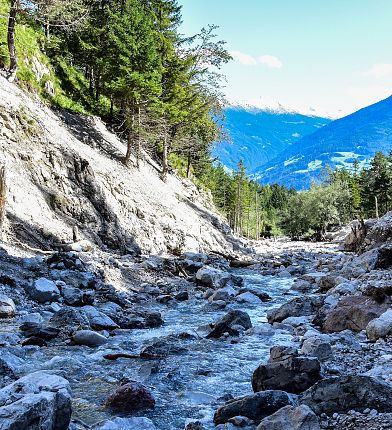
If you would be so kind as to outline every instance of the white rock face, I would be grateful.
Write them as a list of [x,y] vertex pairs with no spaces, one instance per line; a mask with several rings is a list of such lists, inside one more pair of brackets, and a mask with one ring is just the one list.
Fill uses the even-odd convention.
[[[55,112],[44,106],[0,76],[0,144],[1,150],[0,161],[6,164],[9,190],[8,197],[8,211],[29,227],[53,234],[57,239],[72,243],[72,219],[78,224],[88,217],[88,221],[80,232],[80,241],[89,240],[96,246],[117,246],[117,242],[123,241],[125,250],[138,250],[146,254],[161,254],[170,251],[189,251],[202,252],[212,250],[228,253],[234,246],[227,241],[228,228],[225,220],[217,214],[208,195],[199,189],[190,181],[173,174],[168,175],[167,181],[163,183],[159,174],[160,166],[148,157],[141,162],[140,169],[125,167],[121,161],[126,149],[124,142],[109,131],[101,119],[63,112]],[[24,116],[32,120],[32,127],[38,131],[34,139],[26,138],[17,119],[22,107]]]
[[385,312],[379,317],[369,322],[366,328],[366,332],[369,340],[374,341],[380,338],[384,338],[388,335],[392,334],[392,309],[390,309]]
[[36,372],[27,375],[0,390],[0,430],[7,430],[11,429],[24,430],[67,430],[71,419],[71,394],[69,382],[65,379],[56,375],[44,372]]

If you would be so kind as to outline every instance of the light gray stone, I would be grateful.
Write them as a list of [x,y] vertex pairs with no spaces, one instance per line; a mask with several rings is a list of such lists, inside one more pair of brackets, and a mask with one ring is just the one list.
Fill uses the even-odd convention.
[[37,301],[41,303],[48,302],[54,302],[59,300],[60,296],[60,292],[58,288],[54,282],[46,278],[38,278],[28,289],[30,296]]
[[370,321],[366,327],[366,332],[368,337],[370,341],[375,341],[380,338],[383,338],[391,334],[392,334],[392,309],[388,309],[387,311],[380,315],[381,316]]
[[315,414],[307,405],[302,405],[297,407],[291,406],[285,406],[270,416],[263,419],[257,428],[257,430],[320,430],[320,426],[318,417]]
[[105,344],[107,341],[106,337],[94,331],[90,330],[78,330],[73,336],[73,341],[78,345],[83,345],[91,347],[96,347]]
[[0,294],[0,318],[11,318],[15,316],[16,312],[16,307],[12,299],[6,296],[7,295]]

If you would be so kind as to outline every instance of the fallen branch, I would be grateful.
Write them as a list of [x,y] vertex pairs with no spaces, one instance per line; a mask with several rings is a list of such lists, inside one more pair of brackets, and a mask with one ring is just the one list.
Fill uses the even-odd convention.
[[163,355],[138,354],[119,353],[115,353],[113,354],[107,354],[103,356],[106,359],[111,360],[113,361],[118,359],[119,358],[140,359],[161,359],[167,357]]

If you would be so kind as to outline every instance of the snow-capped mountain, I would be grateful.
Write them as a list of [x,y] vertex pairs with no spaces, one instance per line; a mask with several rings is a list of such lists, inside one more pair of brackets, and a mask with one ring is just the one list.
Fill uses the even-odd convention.
[[287,147],[277,155],[274,159],[260,165],[251,172],[253,177],[264,183],[271,183],[275,182],[300,189],[309,187],[312,180],[317,179],[322,171],[327,165],[333,168],[344,168],[351,169],[355,158],[364,166],[377,151],[390,152],[392,148],[392,96],[386,99],[362,109],[350,115],[334,121],[314,132],[299,139],[292,145]]
[[213,151],[213,156],[217,157],[227,168],[235,170],[240,159],[243,159],[246,169],[250,172],[270,161],[289,148],[304,136],[312,133],[330,122],[330,119],[302,114],[276,103],[261,107],[237,104],[228,106],[224,111],[225,117],[224,125],[230,138],[229,141],[216,145]]

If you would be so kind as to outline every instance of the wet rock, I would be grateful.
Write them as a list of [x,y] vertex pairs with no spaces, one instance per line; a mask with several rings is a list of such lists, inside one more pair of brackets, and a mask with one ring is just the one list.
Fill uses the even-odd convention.
[[307,405],[302,405],[297,407],[291,406],[286,406],[276,412],[270,416],[263,419],[256,430],[320,430],[320,426],[318,417],[315,414]]
[[379,304],[369,297],[361,296],[348,296],[340,299],[335,307],[327,312],[325,320],[322,326],[323,330],[327,332],[339,332],[347,329],[355,331],[359,331],[364,330],[370,321],[378,317],[387,310],[388,306],[383,304]]
[[102,425],[98,427],[94,427],[94,430],[156,430],[156,428],[151,420],[147,418],[143,417],[134,417],[130,418],[117,418],[108,421]]
[[255,392],[267,390],[283,390],[292,393],[299,393],[304,391],[316,382],[321,379],[320,370],[320,364],[317,358],[313,357],[299,357],[296,352],[291,354],[291,348],[275,351],[272,348],[272,356],[267,364],[261,364],[254,372],[252,378],[252,387]]
[[32,336],[25,339],[21,342],[22,346],[38,346],[40,347],[47,346],[47,342],[43,339],[39,337],[35,336]]
[[0,318],[11,318],[15,316],[16,312],[16,307],[12,299],[6,296],[7,295],[0,294]]
[[309,316],[315,313],[322,306],[323,302],[323,298],[319,296],[304,296],[302,297],[297,297],[284,304],[280,307],[267,312],[267,318],[269,323],[280,322],[289,317]]
[[304,340],[301,350],[301,353],[304,355],[316,357],[320,360],[326,360],[332,356],[332,349],[330,343],[322,337],[318,336],[312,336]]
[[216,301],[220,301],[229,302],[231,298],[228,292],[221,289],[219,289],[211,295],[209,296],[208,300],[211,302]]
[[370,321],[366,327],[366,331],[368,339],[372,341],[375,341],[380,338],[383,338],[391,334],[392,334],[392,309],[388,309],[387,311],[382,314],[377,318]]
[[72,338],[75,344],[79,345],[83,345],[91,347],[96,347],[104,344],[107,342],[107,338],[104,336],[96,332],[89,330],[78,330],[80,331],[76,331]]
[[231,400],[221,407],[215,412],[214,419],[214,424],[224,424],[231,418],[237,416],[244,416],[255,421],[259,421],[263,418],[270,415],[285,406],[295,404],[295,397],[291,396],[283,391],[264,391]]
[[262,300],[254,294],[250,292],[245,292],[236,296],[236,301],[240,303],[257,304],[261,304],[262,302]]
[[41,303],[58,301],[60,297],[60,292],[55,283],[48,279],[44,278],[40,278],[27,288],[28,292],[33,299]]
[[371,297],[379,303],[384,303],[382,302],[390,301],[392,294],[392,286],[389,281],[385,281],[379,278],[376,282],[367,283],[360,285],[360,291],[366,296]]
[[162,326],[164,323],[161,313],[157,312],[145,312],[143,316],[144,316],[145,322],[145,327],[148,328],[154,328]]
[[197,271],[196,276],[196,280],[201,284],[207,287],[217,288],[221,288],[225,286],[232,278],[230,273],[211,267],[205,266]]
[[204,428],[201,422],[199,421],[195,421],[187,424],[186,425],[184,430],[204,430]]
[[154,341],[149,345],[142,349],[140,355],[146,357],[159,355],[157,356],[165,356],[184,353],[188,350],[179,344],[179,340],[180,340],[178,335],[169,335],[164,338]]
[[189,298],[189,293],[187,291],[183,291],[178,293],[173,297],[177,300],[180,301],[187,301]]
[[67,430],[71,419],[71,393],[69,384],[67,380],[59,376],[44,372],[36,372],[27,375],[0,390],[0,429],[3,430],[15,429],[20,430]]
[[233,336],[240,334],[236,326],[239,326],[245,330],[249,330],[252,326],[251,321],[249,315],[245,312],[238,310],[230,310],[227,314],[220,319],[214,324],[214,328],[212,330],[207,336],[207,338],[217,338],[221,337],[224,333],[228,333]]
[[35,337],[40,338],[45,340],[49,340],[53,339],[57,337],[61,329],[54,327],[45,325],[37,323],[29,322],[25,322],[20,326],[20,330],[24,333],[26,337]]
[[128,413],[146,409],[153,409],[155,406],[155,400],[149,390],[145,386],[140,383],[135,381],[131,381],[117,388],[114,393],[110,395],[106,402],[106,406],[116,413]]
[[90,325],[92,329],[99,330],[113,330],[119,327],[112,319],[102,312],[101,312],[92,306],[84,306],[81,308],[87,317]]
[[348,376],[336,377],[324,379],[318,382],[312,387],[307,390],[300,398],[300,403],[308,405],[318,415],[324,413],[329,414],[339,412],[347,412],[351,410],[363,410],[367,408],[375,409],[380,412],[392,412],[392,405],[390,400],[392,397],[392,385],[378,379],[362,375],[350,375]]

